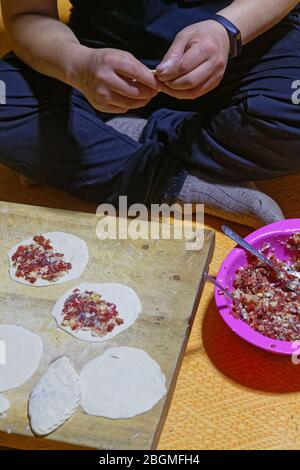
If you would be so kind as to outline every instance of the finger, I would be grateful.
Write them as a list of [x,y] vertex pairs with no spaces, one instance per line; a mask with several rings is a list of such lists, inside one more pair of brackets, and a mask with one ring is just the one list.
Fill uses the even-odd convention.
[[116,106],[110,105],[106,105],[104,109],[100,110],[103,112],[113,114],[124,114],[128,112],[128,109],[123,108]]
[[159,76],[165,71],[177,65],[175,64],[180,60],[184,53],[187,45],[187,38],[182,34],[178,34],[175,38],[172,44],[163,59],[161,63],[157,66],[156,71]]
[[185,90],[194,89],[195,87],[199,87],[206,83],[213,75],[213,65],[210,61],[206,61],[198,67],[191,72],[187,74],[173,80],[164,83],[169,87],[174,90]]
[[157,68],[156,72],[158,77],[162,76],[169,70],[174,68],[178,66],[182,57],[182,55],[178,56],[180,55],[172,55],[171,57],[165,58]]
[[150,101],[148,97],[148,99],[144,99],[142,100],[129,98],[112,91],[111,91],[109,96],[106,100],[107,103],[111,105],[116,106],[127,109],[135,109],[144,107]]
[[153,89],[156,90],[158,89],[159,82],[154,73],[140,62],[127,56],[121,55],[117,60],[115,67],[115,71],[120,75],[132,79]]
[[204,51],[199,42],[193,42],[190,46],[184,53],[180,60],[179,60],[171,66],[159,74],[159,79],[164,82],[176,79],[177,78],[186,75],[205,62],[209,59],[209,55]]
[[217,87],[220,82],[220,79],[216,79],[215,75],[204,84],[189,90],[174,90],[170,88],[165,92],[170,96],[178,99],[185,100],[191,100],[196,99],[208,93]]
[[157,95],[157,91],[142,84],[137,82],[134,82],[130,79],[114,74],[111,78],[110,85],[111,89],[116,92],[122,95],[132,99],[150,99]]
[[127,113],[128,111],[128,109],[112,105],[106,103],[100,102],[97,100],[91,100],[90,102],[93,107],[97,110],[104,113],[121,114]]

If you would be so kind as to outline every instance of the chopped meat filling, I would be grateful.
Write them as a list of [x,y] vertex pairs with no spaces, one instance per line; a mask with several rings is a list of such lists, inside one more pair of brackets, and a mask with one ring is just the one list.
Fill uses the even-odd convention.
[[74,331],[85,330],[85,331],[89,330],[93,336],[103,337],[116,328],[124,323],[124,319],[120,318],[115,304],[105,301],[102,296],[94,292],[86,290],[83,294],[79,289],[75,289],[65,302],[63,310],[63,319],[61,326],[70,328]]
[[29,245],[20,245],[12,257],[12,261],[13,265],[16,269],[16,278],[22,278],[34,285],[38,280],[43,280],[51,282],[56,282],[61,277],[67,273],[72,269],[72,264],[64,261],[64,254],[55,252],[51,244],[51,241],[46,239],[41,235],[37,235],[33,237],[33,242]]
[[260,250],[280,268],[284,274],[279,278],[270,268],[260,261],[253,257],[249,257],[249,263],[237,270],[233,286],[234,290],[233,294],[234,298],[232,312],[235,317],[244,321],[253,329],[266,336],[276,340],[291,341],[295,341],[300,339],[300,290],[299,294],[288,289],[286,283],[295,278],[284,270],[288,267],[296,271],[300,272],[300,233],[296,233],[287,240],[286,246],[291,252],[291,260],[288,265],[285,261],[279,261],[275,256],[271,249],[269,244],[265,244]]

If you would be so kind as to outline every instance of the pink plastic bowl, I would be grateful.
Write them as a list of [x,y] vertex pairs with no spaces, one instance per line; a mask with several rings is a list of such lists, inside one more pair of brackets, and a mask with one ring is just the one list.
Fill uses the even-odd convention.
[[[263,335],[257,332],[241,320],[235,319],[231,313],[231,300],[224,296],[217,287],[215,290],[215,299],[219,312],[223,319],[227,324],[235,333],[248,342],[258,347],[273,353],[292,355],[296,348],[295,344],[291,342],[274,340]],[[300,231],[300,219],[290,219],[274,223],[266,226],[254,232],[244,239],[250,243],[250,244],[260,249],[265,242],[270,242],[275,249],[275,254],[278,259],[289,259],[291,254],[289,250],[283,246],[282,241],[285,242],[290,235]],[[247,256],[243,248],[234,248],[226,258],[222,264],[217,276],[217,279],[220,284],[231,291],[236,272],[238,268],[247,264]]]

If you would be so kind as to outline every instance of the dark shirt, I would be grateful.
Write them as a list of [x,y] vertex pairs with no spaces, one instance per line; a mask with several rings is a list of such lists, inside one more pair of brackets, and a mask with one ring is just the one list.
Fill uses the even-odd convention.
[[163,56],[179,31],[188,25],[205,20],[212,14],[231,4],[233,0],[136,0],[71,0],[73,6],[70,21],[70,26],[82,43],[88,46],[97,48],[102,47],[111,47],[129,51],[146,63],[153,63]]

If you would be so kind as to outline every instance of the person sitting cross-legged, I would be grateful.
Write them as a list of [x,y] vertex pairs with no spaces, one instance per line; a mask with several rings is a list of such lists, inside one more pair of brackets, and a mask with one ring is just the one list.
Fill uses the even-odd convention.
[[120,1],[74,0],[68,25],[59,20],[56,0],[1,0],[2,13],[13,51],[0,60],[0,78],[6,85],[6,105],[0,105],[0,162],[28,178],[65,190],[81,198],[98,203],[107,202],[117,204],[119,196],[127,195],[129,204],[138,202],[148,204],[161,202],[204,203],[210,212],[256,226],[284,218],[277,203],[247,182],[287,175],[300,170],[300,112],[291,99],[294,83],[300,79],[300,7],[295,0],[177,0],[143,0]]

